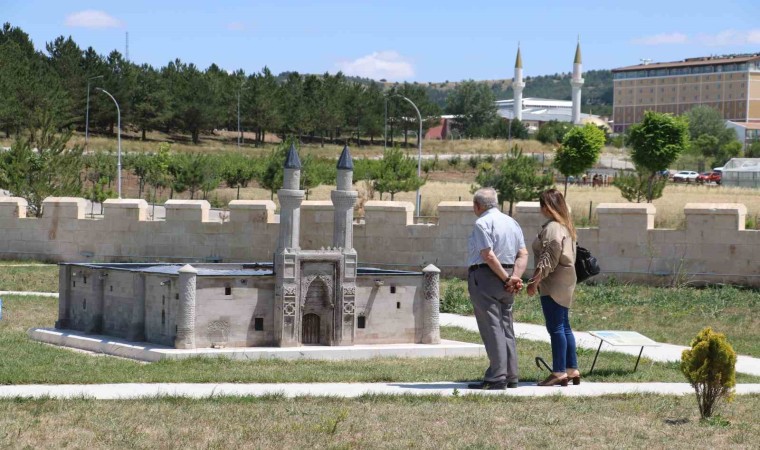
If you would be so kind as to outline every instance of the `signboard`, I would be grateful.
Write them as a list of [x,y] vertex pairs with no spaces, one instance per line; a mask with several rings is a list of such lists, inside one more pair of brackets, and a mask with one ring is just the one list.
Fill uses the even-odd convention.
[[590,334],[609,344],[616,346],[659,346],[659,343],[637,332],[631,331],[616,331],[607,330],[603,331],[589,331]]

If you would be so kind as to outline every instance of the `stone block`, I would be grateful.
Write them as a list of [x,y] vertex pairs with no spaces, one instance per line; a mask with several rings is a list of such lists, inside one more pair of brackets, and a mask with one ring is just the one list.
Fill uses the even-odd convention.
[[28,203],[25,199],[18,197],[0,197],[0,218],[27,218],[27,211]]
[[600,239],[606,239],[610,236],[615,236],[614,240],[640,240],[640,236],[646,234],[648,230],[654,229],[654,221],[656,210],[653,204],[634,204],[612,203],[601,203],[596,209],[599,225],[600,235]]
[[117,225],[120,227],[128,227],[130,223],[134,222],[147,221],[148,205],[146,201],[141,199],[107,199],[103,204],[103,209],[104,219],[111,227]]
[[48,218],[52,220],[64,218],[71,219],[85,219],[86,200],[82,198],[66,197],[48,197],[42,202],[43,217]]
[[210,204],[205,200],[169,200],[165,203],[166,215],[166,222],[173,222],[184,221],[209,222],[209,216]]
[[365,205],[365,219],[367,226],[372,226],[378,224],[389,225],[387,226],[402,225],[404,226],[413,224],[413,215],[414,207],[412,203],[407,202],[368,201]]
[[746,206],[742,204],[720,203],[688,203],[684,208],[686,219],[686,229],[689,230],[744,230],[747,210]]
[[262,223],[275,223],[275,212],[276,206],[274,202],[269,200],[234,200],[229,203],[230,219],[231,223],[249,222]]

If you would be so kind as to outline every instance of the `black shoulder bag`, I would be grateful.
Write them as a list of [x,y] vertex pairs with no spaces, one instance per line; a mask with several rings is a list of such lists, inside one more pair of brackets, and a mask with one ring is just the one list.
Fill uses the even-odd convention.
[[575,268],[577,280],[578,283],[582,282],[595,275],[599,274],[601,270],[597,260],[586,248],[579,246],[576,242],[576,251]]

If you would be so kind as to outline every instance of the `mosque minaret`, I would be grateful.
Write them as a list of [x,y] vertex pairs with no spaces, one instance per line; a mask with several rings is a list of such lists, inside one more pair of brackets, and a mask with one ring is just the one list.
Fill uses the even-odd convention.
[[522,62],[520,48],[518,43],[518,48],[515,65],[512,86],[514,94],[513,117],[518,120],[522,121],[522,112],[523,108],[522,93],[525,85],[522,74]]
[[572,123],[578,126],[581,122],[581,89],[584,83],[584,79],[582,77],[582,67],[581,54],[580,41],[578,38],[573,67],[573,72],[571,81],[572,91]]

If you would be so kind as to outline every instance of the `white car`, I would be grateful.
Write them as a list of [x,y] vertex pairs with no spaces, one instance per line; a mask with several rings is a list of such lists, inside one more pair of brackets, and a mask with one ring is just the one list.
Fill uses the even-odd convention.
[[684,182],[688,183],[695,182],[700,173],[693,171],[678,171],[673,177],[673,182]]

